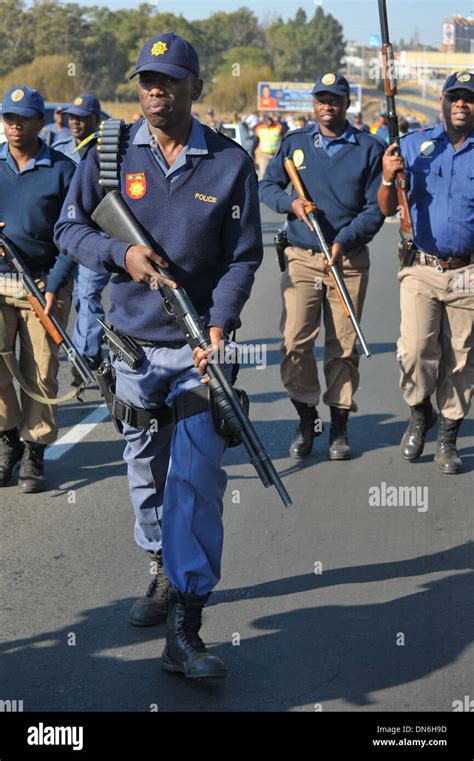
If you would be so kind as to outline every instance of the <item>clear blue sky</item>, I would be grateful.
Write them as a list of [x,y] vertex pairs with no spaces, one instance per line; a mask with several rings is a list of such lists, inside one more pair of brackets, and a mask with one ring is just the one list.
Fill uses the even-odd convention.
[[[454,13],[465,16],[474,16],[474,0],[387,0],[391,36],[396,43],[400,38],[409,39],[417,26],[421,41],[436,46],[440,46],[442,21]],[[244,6],[251,8],[258,17],[265,20],[280,15],[284,18],[292,17],[298,7],[304,8],[308,14],[312,15],[315,5],[315,0],[246,0],[183,0],[150,0],[160,11],[181,14],[190,20],[206,17],[219,10],[230,12]],[[377,34],[379,29],[377,0],[323,0],[323,9],[334,16],[343,24],[345,38],[366,44],[370,33]],[[111,9],[136,7],[141,0],[74,0],[80,4],[106,5]]]

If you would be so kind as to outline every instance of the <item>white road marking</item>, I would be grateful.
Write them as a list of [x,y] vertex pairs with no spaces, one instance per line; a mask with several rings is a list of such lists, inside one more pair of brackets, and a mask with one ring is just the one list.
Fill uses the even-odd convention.
[[105,420],[109,414],[105,404],[102,404],[96,408],[89,414],[78,424],[71,428],[67,433],[46,449],[44,459],[48,461],[55,461],[59,459],[90,433],[97,425]]

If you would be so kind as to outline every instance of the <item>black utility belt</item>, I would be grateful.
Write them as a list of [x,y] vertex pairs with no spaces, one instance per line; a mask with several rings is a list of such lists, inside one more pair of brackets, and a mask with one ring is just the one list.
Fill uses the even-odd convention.
[[[230,419],[227,413],[227,404],[219,390],[212,392],[208,383],[187,390],[174,399],[172,407],[163,406],[151,409],[145,409],[126,402],[117,397],[115,391],[116,374],[109,360],[104,360],[96,374],[100,389],[117,430],[122,434],[123,422],[137,429],[149,429],[153,427],[156,433],[159,430],[186,418],[205,412],[210,412],[215,431],[227,440],[227,444],[231,447],[239,445],[243,441],[239,433],[242,429],[237,415]],[[247,394],[242,389],[234,388],[244,412],[248,416],[249,406],[249,400]]]
[[109,410],[113,419],[129,425],[138,429],[146,429],[155,424],[156,428],[160,429],[176,423],[183,419],[209,410],[209,389],[203,384],[201,388],[192,389],[175,399],[172,407],[163,406],[158,408],[146,409],[134,406],[120,399],[111,392],[111,404]]

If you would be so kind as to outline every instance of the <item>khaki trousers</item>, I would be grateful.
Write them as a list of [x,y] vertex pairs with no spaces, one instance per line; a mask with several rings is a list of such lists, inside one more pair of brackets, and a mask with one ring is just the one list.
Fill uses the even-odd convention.
[[[35,392],[51,398],[56,396],[58,389],[57,376],[59,365],[57,347],[35,316],[27,300],[22,286],[18,284],[13,288],[0,280],[0,308],[2,312],[10,345],[14,346],[17,334],[19,338],[19,367],[29,387]],[[58,433],[58,425],[56,417],[56,406],[44,405],[34,401],[20,389],[20,400],[15,390],[12,377],[2,358],[0,358],[0,431],[5,431],[17,427],[22,439],[43,444],[51,444],[56,440]],[[57,298],[57,315],[62,325],[67,326],[72,290],[69,284],[59,291]],[[43,291],[45,282],[37,279],[37,286]]]
[[[352,399],[359,385],[359,357],[356,350],[357,337],[350,320],[346,315],[324,265],[322,254],[312,254],[308,250],[295,247],[287,247],[285,251],[288,266],[282,277],[283,312],[280,327],[283,334],[281,370],[282,381],[292,399],[315,406],[320,402],[320,386],[314,352],[314,345],[320,331],[321,311],[323,311],[326,334],[325,339],[324,370],[327,390],[323,398],[325,404],[345,409],[357,409]],[[367,288],[369,269],[369,252],[366,245],[352,250],[343,256],[343,273],[346,286],[352,300],[356,314],[360,320]]]
[[258,165],[258,178],[259,180],[263,179],[264,174],[269,164],[274,157],[275,154],[267,154],[260,152],[257,148],[256,155],[256,161]]
[[469,410],[471,398],[474,392],[474,264],[457,270],[450,270],[439,273],[435,268],[419,264],[400,270],[398,277],[400,282],[401,334],[398,344],[398,357],[402,372],[400,384],[407,404],[412,407],[435,393],[439,410],[445,418],[456,420],[465,417]]

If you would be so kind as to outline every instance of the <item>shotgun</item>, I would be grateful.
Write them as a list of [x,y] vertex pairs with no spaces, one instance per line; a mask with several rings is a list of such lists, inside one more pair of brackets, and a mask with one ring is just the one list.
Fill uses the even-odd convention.
[[337,294],[346,315],[350,318],[362,348],[365,357],[371,357],[371,353],[365,339],[356,315],[354,309],[351,299],[338,267],[329,263],[332,257],[318,221],[313,211],[315,205],[307,197],[301,179],[291,158],[288,157],[284,159],[284,166],[298,196],[302,200],[306,202],[307,206],[305,210],[309,220],[316,235],[324,257],[326,268],[333,282]]

